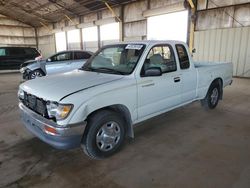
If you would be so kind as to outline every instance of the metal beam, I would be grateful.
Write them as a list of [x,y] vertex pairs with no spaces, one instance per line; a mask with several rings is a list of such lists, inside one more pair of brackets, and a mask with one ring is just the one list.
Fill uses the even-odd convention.
[[191,53],[192,53],[194,46],[194,33],[195,25],[195,21],[192,17],[193,14],[194,16],[194,12],[192,8],[191,13],[191,19],[189,20],[191,20],[189,28],[190,29],[189,32],[189,48]]
[[189,3],[191,8],[194,9],[195,7],[195,6],[192,0],[188,0]]
[[43,21],[48,22],[52,22],[52,21],[45,18],[41,15],[36,13],[32,13],[32,12],[25,9],[23,7],[16,3],[10,2],[10,6],[11,5],[15,7],[19,7],[18,8],[26,13],[35,17]]
[[77,25],[78,24],[74,22],[68,15],[64,14],[64,15],[73,25]]
[[[97,29],[98,39],[98,49],[102,48],[101,47],[101,38],[100,29],[100,25],[97,25]],[[98,20],[102,18],[101,17],[100,12],[97,12],[97,18]]]
[[[80,47],[82,51],[83,49],[83,40],[82,33],[82,29],[79,29],[80,33],[79,31],[80,35]],[[79,21],[80,21],[80,20],[79,19]]]
[[195,6],[193,2],[193,0],[188,0],[188,1],[190,5],[191,9],[189,13],[189,18],[190,22],[189,29],[189,39],[188,44],[189,42],[189,47],[190,53],[192,53],[194,46],[194,38],[195,22],[195,18],[196,10]]
[[49,27],[49,26],[42,22],[40,22],[41,25],[46,28],[50,31],[54,30],[50,28]]
[[79,17],[80,15],[77,14],[73,12],[73,11],[69,9],[57,2],[57,0],[47,0],[50,2],[54,4],[60,8],[61,8],[65,10],[69,13],[74,15],[75,16]]
[[120,40],[123,41],[124,41],[124,35],[125,37],[124,28],[124,5],[121,5],[120,10],[120,16],[122,21],[118,23],[120,24],[119,25],[120,29],[119,28],[120,32]]
[[40,10],[44,8],[47,8],[49,4],[50,6],[51,2],[43,3],[45,4],[40,4],[37,2],[35,2],[39,5],[37,6],[31,10],[34,11]]
[[38,49],[39,43],[38,39],[38,35],[37,28],[35,28],[35,32],[36,46],[37,50]]
[[[7,17],[8,18],[18,21],[31,27],[35,27],[36,26],[29,24],[31,23],[24,22],[22,19],[8,15],[5,13],[4,14],[2,10],[1,13],[1,14]],[[1,7],[0,9],[1,11]]]
[[69,50],[68,38],[68,34],[66,33],[69,31],[65,31],[66,43],[66,50]]
[[103,1],[107,8],[109,9],[113,16],[115,16],[119,22],[123,22],[121,20],[116,14],[112,8],[113,7],[109,7],[111,6],[105,1]]

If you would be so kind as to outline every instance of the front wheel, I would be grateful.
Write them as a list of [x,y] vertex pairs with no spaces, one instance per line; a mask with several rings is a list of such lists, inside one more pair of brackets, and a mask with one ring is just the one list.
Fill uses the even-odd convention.
[[102,159],[110,156],[119,150],[123,143],[125,138],[125,123],[118,113],[112,111],[102,110],[104,111],[100,111],[93,115],[89,118],[87,123],[88,123],[87,133],[84,137],[82,143],[82,147],[85,153],[86,154],[90,157],[94,159]]
[[210,87],[206,96],[201,102],[203,106],[207,109],[214,109],[217,105],[219,101],[221,93],[220,87],[219,84],[215,83],[213,83]]
[[38,70],[31,71],[29,74],[29,79],[35,79],[35,78],[44,76],[44,74],[41,70],[37,69]]

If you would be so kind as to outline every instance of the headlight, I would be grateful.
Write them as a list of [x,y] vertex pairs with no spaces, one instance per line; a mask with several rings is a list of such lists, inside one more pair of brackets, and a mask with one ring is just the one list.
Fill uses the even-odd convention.
[[24,67],[20,69],[20,73],[22,73],[23,74],[27,68],[28,67]]
[[18,98],[24,100],[24,91],[23,90],[19,88],[18,93]]
[[73,107],[73,105],[71,104],[60,104],[56,102],[50,102],[45,106],[47,106],[48,116],[51,118],[56,118],[56,120],[60,120],[64,119],[68,116],[71,111]]

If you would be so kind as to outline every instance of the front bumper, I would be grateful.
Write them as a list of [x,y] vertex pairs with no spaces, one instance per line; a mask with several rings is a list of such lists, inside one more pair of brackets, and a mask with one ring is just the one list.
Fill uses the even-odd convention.
[[[82,137],[86,126],[86,122],[78,123],[80,124],[69,125],[66,127],[61,127],[51,120],[49,120],[34,112],[25,106],[24,106],[20,101],[19,106],[21,113],[21,118],[26,128],[31,132],[37,137],[46,143],[58,149],[70,149],[78,147],[80,147]],[[46,132],[45,127],[50,127],[55,129],[57,133],[53,135]]]
[[30,70],[26,68],[27,69],[21,68],[23,69],[20,69],[21,74],[22,72],[23,80],[29,80],[29,74],[31,71]]

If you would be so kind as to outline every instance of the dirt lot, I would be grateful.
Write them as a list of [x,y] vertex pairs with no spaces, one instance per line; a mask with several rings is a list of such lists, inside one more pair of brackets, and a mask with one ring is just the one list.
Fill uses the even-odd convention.
[[199,102],[194,103],[187,106],[170,112],[145,122],[140,126],[136,128],[134,140],[128,140],[121,151],[112,157],[101,161],[89,160],[80,149],[64,151],[54,149],[33,136],[25,129],[20,121],[17,104],[17,90],[20,80],[20,74],[0,74],[0,187],[108,187],[122,187],[133,188],[138,187],[203,188],[250,188],[250,79],[234,79],[233,85],[224,90],[224,99],[215,110],[206,111],[201,107]]

